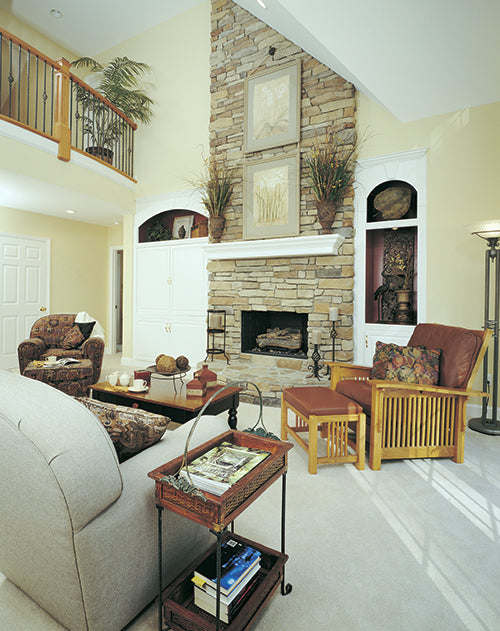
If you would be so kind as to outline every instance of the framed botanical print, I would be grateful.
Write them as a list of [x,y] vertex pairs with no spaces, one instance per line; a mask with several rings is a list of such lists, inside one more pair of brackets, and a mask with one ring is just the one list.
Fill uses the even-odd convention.
[[271,70],[249,78],[245,82],[244,152],[248,153],[299,141],[300,126],[301,60],[282,66],[276,70]]
[[298,153],[290,157],[276,158],[245,164],[244,170],[243,239],[252,239],[291,236],[297,235],[299,231],[299,171],[300,167]]
[[191,230],[193,225],[194,219],[194,215],[188,215],[186,216],[175,217],[173,225],[172,234],[172,239],[187,239],[191,238]]

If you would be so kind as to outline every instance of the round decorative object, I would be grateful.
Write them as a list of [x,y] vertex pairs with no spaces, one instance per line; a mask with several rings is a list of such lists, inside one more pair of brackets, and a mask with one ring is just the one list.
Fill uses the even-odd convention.
[[326,200],[316,200],[315,203],[318,213],[318,219],[323,229],[323,234],[331,234],[331,227],[334,220],[337,208],[337,203]]
[[171,379],[175,379],[181,377],[181,378],[190,370],[190,366],[188,366],[183,370],[177,369],[173,372],[168,374],[166,373],[159,372],[156,366],[152,365],[147,367],[147,369],[151,374],[151,378]]
[[176,361],[173,357],[166,355],[162,355],[157,359],[156,366],[157,370],[162,373],[169,374],[177,371],[177,366]]
[[209,224],[209,230],[211,238],[215,242],[220,242],[224,230],[225,224],[225,218],[218,216],[216,217],[210,217]]
[[177,357],[176,362],[177,368],[180,370],[186,370],[189,365],[189,361],[186,357],[181,355],[182,356]]
[[409,210],[411,199],[411,192],[408,188],[396,186],[393,186],[385,189],[376,195],[373,202],[374,207],[380,214],[383,219],[388,220],[394,220],[403,217]]

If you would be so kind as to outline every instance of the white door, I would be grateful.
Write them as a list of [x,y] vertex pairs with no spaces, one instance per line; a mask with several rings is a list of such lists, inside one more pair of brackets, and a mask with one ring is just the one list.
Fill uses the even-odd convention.
[[0,368],[7,369],[15,368],[18,364],[17,353],[18,344],[29,336],[32,325],[42,315],[50,313],[49,302],[50,240],[0,233]]

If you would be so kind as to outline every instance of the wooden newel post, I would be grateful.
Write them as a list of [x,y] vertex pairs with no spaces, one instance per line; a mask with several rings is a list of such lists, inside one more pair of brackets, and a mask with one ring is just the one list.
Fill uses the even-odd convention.
[[56,60],[61,69],[56,72],[56,94],[54,134],[59,143],[58,156],[59,160],[70,161],[71,145],[71,131],[69,125],[70,82],[70,71],[71,63],[64,58]]

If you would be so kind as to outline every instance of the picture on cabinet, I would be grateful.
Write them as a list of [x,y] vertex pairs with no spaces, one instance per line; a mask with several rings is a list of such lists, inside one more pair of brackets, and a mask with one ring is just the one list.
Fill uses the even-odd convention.
[[177,217],[174,220],[172,234],[174,239],[186,239],[191,238],[191,230],[193,225],[194,215],[185,216]]

